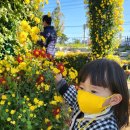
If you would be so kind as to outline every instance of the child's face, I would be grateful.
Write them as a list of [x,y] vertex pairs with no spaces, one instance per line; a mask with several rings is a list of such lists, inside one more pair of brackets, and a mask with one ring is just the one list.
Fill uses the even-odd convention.
[[112,93],[108,88],[104,88],[100,86],[97,86],[91,85],[90,80],[90,78],[86,78],[88,79],[84,82],[81,82],[80,84],[80,88],[84,90],[85,91],[92,93],[96,95],[104,97],[108,97],[108,96],[112,95]]
[[43,26],[46,27],[47,25],[46,21],[43,21]]
[[[108,97],[112,95],[112,93],[109,88],[105,88],[100,86],[95,86],[90,83],[90,78],[87,78],[85,82],[81,82],[79,86],[81,90],[82,88],[83,90],[94,94],[100,96],[104,97]],[[113,94],[113,95],[110,99],[106,100],[104,104],[102,105],[104,106],[108,106],[108,105],[112,106],[116,105],[120,103],[122,99],[122,96],[119,94]]]

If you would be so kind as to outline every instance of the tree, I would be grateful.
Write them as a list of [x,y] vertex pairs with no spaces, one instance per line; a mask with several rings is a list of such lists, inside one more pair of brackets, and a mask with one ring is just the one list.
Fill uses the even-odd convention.
[[76,39],[72,39],[74,40],[73,43],[77,44],[81,44],[81,41],[80,40],[75,38]]
[[68,38],[64,33],[59,37],[58,41],[60,44],[64,44],[67,40],[68,42]]
[[63,13],[61,12],[60,1],[59,0],[55,0],[57,1],[57,6],[52,13],[52,16],[55,28],[56,28],[57,34],[59,37],[62,35],[64,28],[64,23],[62,19],[63,19]]

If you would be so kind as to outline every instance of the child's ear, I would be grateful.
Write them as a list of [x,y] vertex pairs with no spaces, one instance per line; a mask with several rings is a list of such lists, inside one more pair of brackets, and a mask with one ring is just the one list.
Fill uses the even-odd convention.
[[120,94],[114,94],[111,98],[109,102],[111,107],[112,106],[119,104],[122,100],[122,95]]

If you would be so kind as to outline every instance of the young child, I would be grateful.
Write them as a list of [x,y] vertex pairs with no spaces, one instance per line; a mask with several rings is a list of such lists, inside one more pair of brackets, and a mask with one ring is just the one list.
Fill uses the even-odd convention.
[[125,126],[127,126],[129,121],[128,107],[129,97],[127,83],[125,74],[122,68],[114,61],[109,60],[105,59],[100,59],[91,62],[87,64],[80,70],[78,78],[79,85],[79,89],[77,90],[76,91],[75,86],[71,85],[69,86],[66,82],[66,81],[62,76],[61,74],[56,75],[56,77],[57,89],[71,107],[73,112],[70,130],[118,130]]
[[51,26],[52,18],[51,17],[47,15],[43,15],[42,19],[44,30],[43,32],[40,32],[40,34],[42,37],[43,35],[46,40],[45,44],[42,40],[41,40],[37,42],[39,46],[40,45],[42,48],[44,46],[46,48],[46,52],[49,54],[50,54],[54,57],[56,49],[55,50],[55,46],[57,39],[57,35],[55,30],[53,26]]

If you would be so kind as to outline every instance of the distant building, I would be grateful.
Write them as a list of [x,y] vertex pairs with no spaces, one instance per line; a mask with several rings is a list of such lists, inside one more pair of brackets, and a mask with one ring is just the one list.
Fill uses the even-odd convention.
[[123,38],[121,43],[122,47],[123,45],[130,46],[130,35],[129,37],[127,36]]

